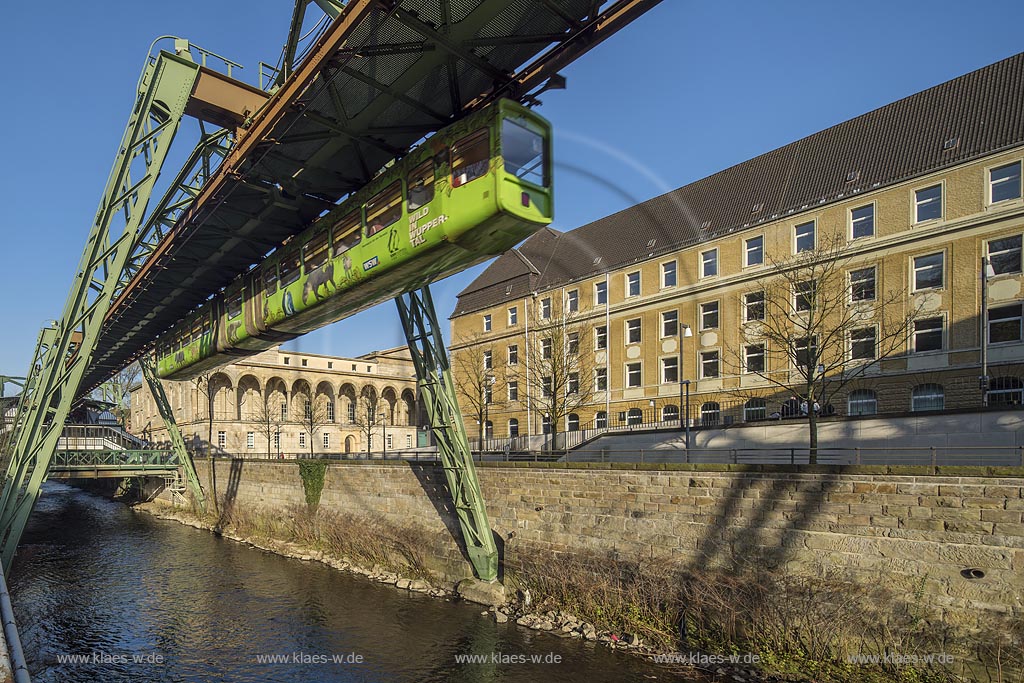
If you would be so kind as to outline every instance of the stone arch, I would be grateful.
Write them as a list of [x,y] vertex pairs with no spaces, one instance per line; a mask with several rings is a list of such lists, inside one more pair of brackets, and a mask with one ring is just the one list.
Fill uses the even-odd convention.
[[312,389],[308,381],[300,378],[294,381],[291,388],[291,399],[289,409],[289,419],[292,421],[303,421],[305,414],[307,401],[311,403],[313,396]]
[[236,401],[237,419],[242,420],[253,419],[257,413],[258,407],[261,401],[262,389],[259,380],[254,376],[250,374],[246,374],[239,379],[236,390]]
[[320,419],[330,423],[335,422],[337,418],[333,387],[328,381],[321,381],[316,388],[314,396],[314,404],[318,410],[324,411]]
[[209,401],[212,406],[214,420],[229,420],[238,419],[237,406],[234,401],[234,388],[231,378],[223,372],[217,372],[211,376],[208,385]]
[[357,421],[362,422],[366,420],[369,415],[371,421],[375,419],[377,414],[379,399],[377,390],[375,386],[371,384],[367,384],[361,389],[359,399],[359,404],[357,408]]
[[416,404],[414,392],[409,389],[404,389],[401,394],[399,408],[401,413],[400,417],[401,421],[400,424],[411,426],[415,425],[416,421]]
[[341,385],[338,394],[340,401],[340,406],[341,412],[340,419],[341,423],[350,424],[356,420],[357,398],[357,392],[355,386],[350,383],[345,383]]
[[355,453],[358,446],[357,440],[351,435],[345,437],[344,444],[344,452],[347,454]]
[[392,386],[386,386],[381,393],[380,407],[378,411],[382,412],[386,420],[387,424],[392,425],[396,424],[398,401],[399,401],[397,392]]

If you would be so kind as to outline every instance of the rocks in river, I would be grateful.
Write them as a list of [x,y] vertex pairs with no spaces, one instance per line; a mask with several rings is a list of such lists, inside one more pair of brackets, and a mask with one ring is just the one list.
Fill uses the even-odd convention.
[[495,619],[497,623],[506,623],[509,619],[508,614],[501,610],[495,610]]
[[401,589],[407,589],[410,587],[411,581],[408,579],[398,579],[394,585]]
[[422,592],[426,592],[430,591],[430,585],[426,582],[422,580],[417,579],[410,582],[408,589],[412,591]]

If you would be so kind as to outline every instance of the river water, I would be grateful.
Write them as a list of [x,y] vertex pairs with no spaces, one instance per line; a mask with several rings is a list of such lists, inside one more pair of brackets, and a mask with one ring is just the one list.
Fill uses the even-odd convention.
[[[492,621],[477,605],[450,602],[397,589],[311,563],[276,556],[177,523],[156,518],[62,484],[48,483],[26,530],[9,582],[28,664],[36,683],[335,682],[341,683],[458,682],[586,683],[681,680],[664,669],[608,648]],[[458,663],[465,654],[483,656],[485,663]]]

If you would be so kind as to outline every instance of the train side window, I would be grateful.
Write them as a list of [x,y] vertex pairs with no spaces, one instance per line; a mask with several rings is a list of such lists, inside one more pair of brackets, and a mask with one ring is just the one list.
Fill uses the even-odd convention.
[[412,170],[407,179],[408,195],[407,207],[409,212],[416,210],[432,201],[434,197],[434,183],[435,177],[433,160],[431,159],[421,164]]
[[278,281],[276,264],[269,264],[263,274],[263,286],[265,296],[269,298],[276,293]]
[[297,281],[301,274],[301,260],[297,249],[292,249],[282,257],[279,262],[280,274],[280,283],[283,288]]
[[359,212],[353,212],[336,223],[332,229],[333,237],[333,249],[335,257],[339,256],[358,244],[361,239]]
[[452,145],[452,187],[459,187],[487,173],[490,154],[489,131],[485,128],[461,139]]
[[541,186],[547,186],[547,178],[543,136],[538,132],[527,127],[525,123],[506,118],[502,123],[501,147],[506,172],[510,173],[519,178]]
[[366,214],[367,236],[371,237],[385,229],[396,222],[401,218],[402,210],[401,204],[402,200],[401,181],[396,181],[368,201],[365,206]]
[[305,272],[308,274],[313,270],[321,266],[327,261],[328,255],[328,237],[326,232],[320,232],[313,237],[303,248]]
[[232,295],[227,304],[227,314],[229,319],[237,317],[241,314],[243,303],[243,291],[239,290],[238,292]]

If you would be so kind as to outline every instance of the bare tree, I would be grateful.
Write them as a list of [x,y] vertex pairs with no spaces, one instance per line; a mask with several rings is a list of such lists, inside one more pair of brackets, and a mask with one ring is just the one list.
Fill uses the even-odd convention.
[[215,394],[211,387],[211,379],[215,373],[211,372],[207,372],[196,376],[191,380],[197,396],[197,404],[201,398],[206,405],[207,431],[207,455],[212,454],[212,440],[214,416],[214,406]]
[[328,418],[328,412],[326,404],[320,401],[312,400],[307,399],[304,404],[303,413],[299,422],[309,435],[309,449],[311,459],[314,455],[315,439],[318,432],[325,426],[332,422]]
[[729,353],[735,371],[755,374],[788,393],[793,392],[797,407],[807,415],[811,463],[816,462],[818,442],[818,408],[825,403],[822,388],[826,379],[833,395],[851,381],[861,378],[881,361],[902,351],[913,328],[913,320],[918,311],[911,308],[905,288],[880,291],[877,274],[871,266],[852,263],[855,256],[843,235],[820,235],[816,247],[783,260],[769,260],[773,274],[765,279],[763,297],[748,295],[744,302],[746,324],[740,346]]
[[127,426],[127,422],[130,418],[130,394],[132,387],[139,383],[141,375],[141,369],[137,362],[124,367],[112,376],[97,389],[98,399],[114,404],[112,411],[120,424]]
[[494,397],[504,388],[504,378],[505,358],[501,362],[496,358],[494,345],[483,340],[481,334],[474,334],[463,337],[454,345],[457,349],[452,356],[452,373],[457,393],[466,409],[471,412],[479,427],[478,432],[478,451],[483,451],[483,444],[491,407],[494,403]]
[[266,439],[268,459],[272,457],[272,448],[275,435],[279,435],[283,423],[282,414],[282,401],[273,399],[269,392],[260,395],[258,402],[253,412],[251,421],[255,424],[257,431]]
[[377,426],[380,422],[377,415],[379,400],[377,396],[364,390],[356,399],[355,418],[352,422],[354,426],[358,427],[361,435],[365,438],[367,457],[370,457],[372,438]]
[[538,312],[531,317],[530,326],[531,333],[527,339],[525,354],[526,362],[522,372],[530,398],[539,413],[546,416],[552,433],[557,435],[559,426],[564,418],[590,403],[594,390],[594,344],[593,327],[574,312],[564,312],[544,318]]

